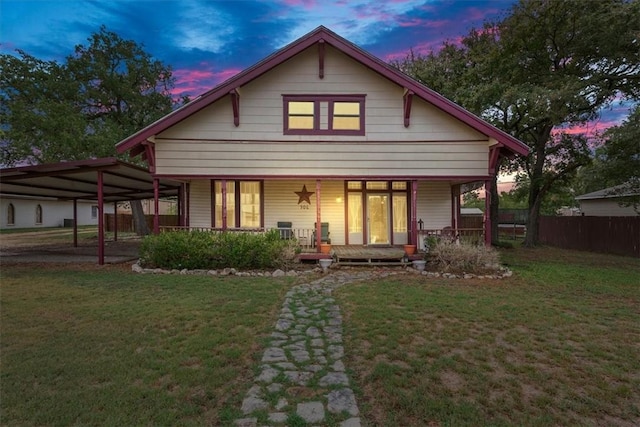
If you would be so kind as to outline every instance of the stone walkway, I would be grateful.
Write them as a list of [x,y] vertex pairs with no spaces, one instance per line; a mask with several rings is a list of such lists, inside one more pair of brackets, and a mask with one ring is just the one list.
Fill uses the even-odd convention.
[[310,283],[293,287],[287,294],[267,348],[262,357],[261,371],[242,403],[242,411],[245,417],[235,421],[238,427],[281,426],[286,424],[335,425],[342,427],[361,427],[358,406],[343,363],[344,349],[342,343],[342,315],[332,296],[333,290],[344,284],[371,278],[373,271],[340,271],[328,274]]

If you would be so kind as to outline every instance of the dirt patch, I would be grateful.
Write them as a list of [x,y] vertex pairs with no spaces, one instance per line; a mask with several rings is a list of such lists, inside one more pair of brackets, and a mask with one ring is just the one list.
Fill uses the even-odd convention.
[[[75,265],[90,264],[98,264],[98,244],[97,239],[88,239],[80,242],[76,248],[72,243],[50,243],[45,242],[38,244],[17,240],[13,238],[5,241],[5,234],[1,238],[2,244],[0,248],[0,261],[2,265],[21,264],[44,264],[48,265],[55,264]],[[106,241],[104,250],[105,264],[117,264],[137,260],[139,256],[140,239],[130,239],[115,241]]]
[[440,379],[445,388],[453,392],[457,392],[463,389],[465,382],[461,376],[455,372],[451,371],[445,371],[440,374]]

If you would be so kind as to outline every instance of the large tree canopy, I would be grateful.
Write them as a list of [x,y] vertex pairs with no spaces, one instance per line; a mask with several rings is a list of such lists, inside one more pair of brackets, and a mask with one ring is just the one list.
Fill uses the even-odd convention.
[[89,44],[76,46],[75,52],[67,57],[64,63],[40,60],[19,50],[17,56],[0,54],[0,120],[2,132],[2,164],[11,165],[25,160],[37,163],[82,159],[115,155],[115,143],[171,111],[174,103],[170,92],[174,83],[170,68],[152,57],[133,41],[125,40],[103,27],[88,39]]
[[640,99],[640,1],[604,0],[589,3],[589,8],[579,1],[531,0],[518,2],[501,22],[487,24],[480,30],[472,30],[459,45],[447,41],[441,51],[425,56],[411,56],[397,65],[407,73],[518,138],[531,147],[530,155],[507,166],[526,175],[529,184],[528,201],[530,214],[525,245],[537,244],[539,214],[543,199],[555,186],[563,185],[574,176],[579,167],[588,163],[593,153],[586,135],[566,132],[569,127],[580,126],[598,117],[602,109],[620,97],[636,100]]
[[[0,54],[0,162],[7,167],[19,162],[46,163],[117,155],[114,144],[170,112],[174,104],[170,91],[174,84],[170,67],[154,59],[139,45],[101,27],[98,32],[90,36],[88,45],[78,45],[64,63],[40,60],[20,50],[17,56]],[[138,234],[149,234],[140,201],[132,201],[131,205]]]

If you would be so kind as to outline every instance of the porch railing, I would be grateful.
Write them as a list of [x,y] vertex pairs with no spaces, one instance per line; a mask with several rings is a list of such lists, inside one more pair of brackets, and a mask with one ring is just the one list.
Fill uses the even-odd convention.
[[307,228],[294,228],[290,229],[276,228],[261,228],[249,229],[245,228],[237,229],[231,229],[223,230],[218,228],[208,227],[173,226],[163,226],[159,228],[161,232],[182,231],[195,231],[216,233],[220,233],[224,231],[229,232],[240,233],[261,234],[273,230],[278,231],[283,239],[295,238],[303,251],[306,250],[315,249],[316,244],[315,239],[315,230]]

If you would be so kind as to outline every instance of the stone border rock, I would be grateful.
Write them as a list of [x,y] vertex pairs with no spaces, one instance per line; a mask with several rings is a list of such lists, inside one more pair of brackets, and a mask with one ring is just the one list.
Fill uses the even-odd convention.
[[[285,271],[278,269],[271,271],[239,271],[234,268],[227,268],[215,270],[190,270],[184,269],[180,270],[176,269],[170,270],[158,268],[144,268],[139,265],[140,260],[132,265],[132,272],[144,274],[161,274],[223,276],[254,277],[295,277],[313,274],[320,274],[324,271],[319,267],[303,270],[291,270]],[[456,274],[444,272],[419,271],[411,267],[399,267],[385,267],[390,270],[395,269],[408,274],[419,274],[428,278],[461,279],[500,280],[500,279],[512,277],[513,273],[511,270],[505,267],[501,267],[493,273],[481,274],[474,274],[468,273]],[[353,268],[350,266],[334,266],[328,270],[328,274],[333,270],[347,270]],[[358,266],[358,268],[370,268],[366,266]]]

